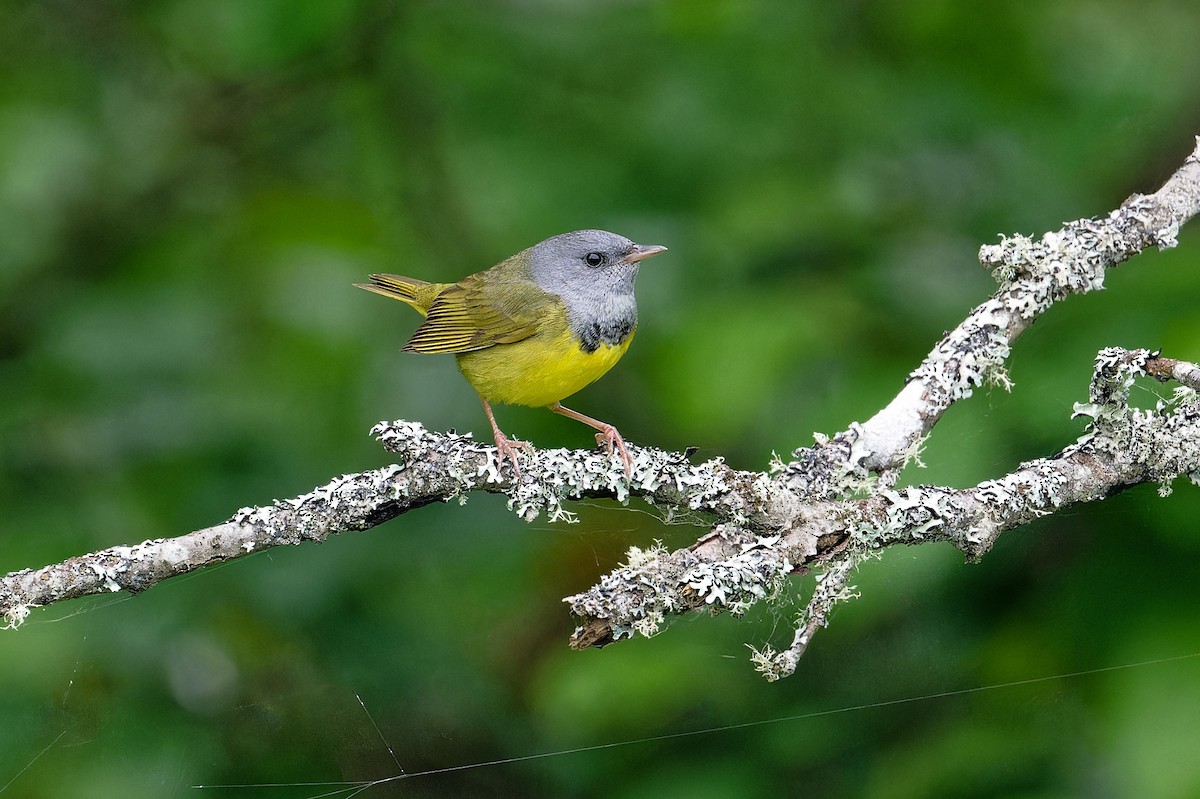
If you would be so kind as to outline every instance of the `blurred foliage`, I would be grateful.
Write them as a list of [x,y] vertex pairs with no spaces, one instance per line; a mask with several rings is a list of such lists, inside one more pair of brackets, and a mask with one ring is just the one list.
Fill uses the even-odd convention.
[[[48,0],[7,5],[0,28],[0,544],[6,572],[110,545],[185,532],[388,459],[364,433],[377,419],[404,418],[488,434],[483,414],[450,360],[399,354],[416,315],[349,286],[374,270],[453,280],[559,231],[597,226],[672,248],[643,271],[639,339],[619,367],[572,404],[617,424],[631,440],[718,455],[748,469],[877,411],[938,337],[992,288],[975,252],[1001,232],[1039,233],[1157,187],[1187,153],[1200,126],[1200,9],[1188,2],[900,3],[767,0],[401,2]],[[968,567],[944,545],[890,552],[860,572],[861,600],[842,607],[792,679],[770,686],[751,672],[743,643],[787,642],[790,607],[760,610],[746,620],[687,618],[656,639],[574,654],[560,597],[588,586],[632,544],[687,541],[694,528],[663,526],[651,513],[586,502],[578,525],[520,524],[495,496],[429,509],[319,547],[271,551],[150,590],[40,611],[0,645],[0,781],[8,797],[317,796],[324,788],[192,790],[194,784],[317,782],[381,777],[409,773],[648,737],[615,748],[455,771],[382,785],[363,796],[727,797],[789,794],[911,797],[1200,795],[1200,662],[1186,660],[677,738],[660,736],[1195,653],[1198,491],[1182,486],[1167,500],[1145,486],[1008,535],[982,564]],[[1081,425],[1067,420],[1100,346],[1162,346],[1172,356],[1200,359],[1200,274],[1195,230],[1186,228],[1180,249],[1145,255],[1109,275],[1108,291],[1058,306],[1017,344],[1011,364],[1014,392],[984,391],[947,414],[908,480],[968,485],[1070,443]],[[587,430],[540,410],[501,408],[506,430],[544,445],[588,445]]]

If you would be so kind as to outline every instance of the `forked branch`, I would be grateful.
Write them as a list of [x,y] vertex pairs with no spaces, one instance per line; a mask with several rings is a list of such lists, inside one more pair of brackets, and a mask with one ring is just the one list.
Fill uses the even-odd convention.
[[[1102,288],[1106,271],[1149,247],[1174,247],[1179,227],[1200,210],[1200,138],[1196,149],[1156,193],[1133,196],[1106,217],[1078,220],[1035,241],[1018,235],[981,248],[980,260],[996,274],[1000,288],[937,344],[892,401],[871,419],[806,448],[760,472],[735,471],[718,459],[693,465],[686,454],[633,446],[631,477],[620,460],[595,451],[537,450],[525,457],[521,476],[496,468],[496,450],[463,435],[433,433],[412,422],[380,423],[372,432],[398,460],[383,469],[343,476],[298,497],[240,511],[223,524],[177,537],[116,547],[0,577],[0,618],[16,628],[36,606],[112,591],[141,591],[165,579],[275,546],[324,541],[330,535],[372,527],[423,505],[459,499],[476,490],[504,494],[521,518],[572,519],[565,503],[585,497],[643,498],[668,512],[683,509],[708,515],[713,525],[694,545],[670,553],[658,546],[631,550],[629,563],[602,578],[596,586],[566,600],[580,621],[571,645],[579,648],[658,631],[669,617],[700,608],[738,613],[780,592],[793,574],[817,570],[820,579],[787,650],[757,649],[753,661],[771,679],[789,675],[836,602],[854,594],[850,580],[859,561],[893,545],[949,540],[970,558],[982,557],[1005,531],[1069,505],[1098,500],[1129,485],[1152,481],[1165,489],[1181,474],[1200,482],[1200,367],[1143,350],[1101,350],[1089,396],[1075,411],[1092,419],[1084,436],[1058,455],[1024,464],[1012,474],[969,488],[922,486],[895,489],[900,472],[947,409],[986,382],[1010,388],[1004,369],[1013,342],[1038,316],[1064,297]],[[1172,399],[1145,411],[1128,406],[1128,386],[1139,374],[1179,383]]]

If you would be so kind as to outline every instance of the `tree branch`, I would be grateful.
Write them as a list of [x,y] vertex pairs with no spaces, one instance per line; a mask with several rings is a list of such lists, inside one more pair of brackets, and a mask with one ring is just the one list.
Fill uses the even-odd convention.
[[147,541],[134,546],[120,546],[75,557],[38,569],[17,571],[0,578],[0,615],[8,627],[19,626],[32,608],[64,600],[122,590],[138,593],[165,579],[276,546],[325,541],[330,535],[368,529],[423,505],[460,498],[475,490],[508,494],[510,508],[527,521],[546,511],[552,520],[573,520],[573,514],[562,506],[565,501],[601,496],[624,501],[635,494],[668,507],[699,511],[759,528],[772,527],[788,515],[780,505],[788,496],[762,474],[732,470],[719,459],[696,465],[689,464],[686,455],[633,446],[634,478],[626,482],[623,462],[598,451],[537,450],[524,461],[521,479],[498,471],[495,447],[481,445],[468,435],[432,433],[414,421],[377,424],[372,432],[385,448],[400,456],[397,463],[377,470],[342,476],[303,495],[255,508],[243,508],[222,524],[173,538]]
[[[670,553],[660,546],[630,550],[629,563],[567,601],[580,622],[571,642],[576,648],[604,644],[638,633],[651,636],[670,616],[704,607],[738,613],[782,591],[789,576],[818,568],[818,583],[787,650],[755,650],[754,663],[771,679],[789,675],[836,602],[854,595],[849,580],[860,561],[891,545],[949,540],[972,559],[984,555],[1002,532],[1072,504],[1098,500],[1136,482],[1157,482],[1164,490],[1182,473],[1200,483],[1200,367],[1143,350],[1101,350],[1087,401],[1075,413],[1092,419],[1085,435],[1058,455],[1024,464],[1011,474],[967,489],[921,486],[895,490],[898,475],[948,408],[986,382],[1011,388],[1003,368],[1015,339],[1042,313],[1066,296],[1102,288],[1105,271],[1150,246],[1173,247],[1179,227],[1200,210],[1200,138],[1196,149],[1161,189],[1150,196],[1135,195],[1104,218],[1074,221],[1036,241],[1018,235],[981,248],[980,261],[994,270],[1001,287],[937,344],[893,400],[875,416],[759,472],[734,471],[719,459],[692,465],[687,454],[634,446],[631,480],[618,459],[592,451],[539,450],[523,457],[521,477],[497,469],[496,450],[463,435],[434,433],[413,422],[380,423],[372,432],[398,461],[381,469],[341,477],[304,495],[258,508],[243,508],[223,524],[174,538],[116,547],[0,578],[0,614],[9,627],[19,626],[32,608],[67,599],[118,590],[141,591],[167,578],[274,546],[321,540],[340,532],[363,530],[429,503],[464,498],[472,490],[507,494],[510,509],[528,521],[544,511],[553,520],[573,518],[563,503],[586,497],[643,498],[669,515],[680,509],[708,514],[714,526],[693,545]],[[1150,411],[1128,407],[1128,389],[1135,376],[1149,375],[1181,384],[1171,400]]]

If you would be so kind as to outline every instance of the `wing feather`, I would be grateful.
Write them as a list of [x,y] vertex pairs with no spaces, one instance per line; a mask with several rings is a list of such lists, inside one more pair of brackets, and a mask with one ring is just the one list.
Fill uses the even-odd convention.
[[405,351],[425,353],[463,353],[523,340],[537,333],[548,309],[556,298],[540,289],[532,281],[511,278],[503,272],[494,269],[465,278],[456,284],[448,286],[435,297],[429,307],[426,320],[413,334],[404,347]]

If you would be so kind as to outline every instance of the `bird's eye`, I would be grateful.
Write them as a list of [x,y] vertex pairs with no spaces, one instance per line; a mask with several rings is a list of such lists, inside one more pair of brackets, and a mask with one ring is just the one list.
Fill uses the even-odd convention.
[[583,259],[588,266],[593,267],[599,267],[604,261],[604,257],[602,253],[598,252],[590,252],[585,255]]

